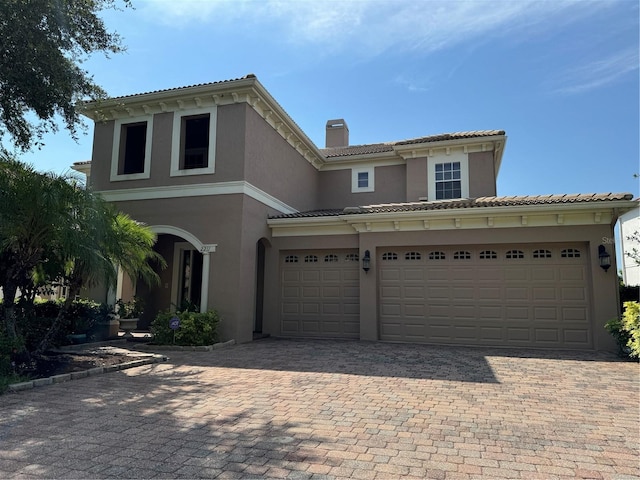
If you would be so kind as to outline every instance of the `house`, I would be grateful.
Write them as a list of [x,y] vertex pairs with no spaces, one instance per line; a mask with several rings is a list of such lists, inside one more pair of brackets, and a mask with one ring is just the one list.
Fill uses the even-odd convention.
[[[636,203],[636,207],[620,216],[620,242],[622,251],[621,266],[623,281],[625,285],[634,286],[640,285],[640,267],[636,256],[640,255],[640,208]],[[634,257],[630,256],[634,251],[638,254]]]
[[613,227],[619,215],[634,206],[630,194],[598,194],[497,197],[496,182],[507,140],[504,130],[460,132],[371,145],[350,146],[348,124],[341,119],[327,121],[325,149],[315,145],[252,74],[242,78],[115,98],[86,104],[84,114],[95,121],[91,174],[92,187],[134,218],[149,224],[158,235],[157,249],[169,263],[158,288],[136,287],[148,306],[142,325],[148,325],[156,311],[187,303],[218,310],[223,318],[222,338],[250,342],[255,334],[449,344],[599,350],[616,348],[602,324],[618,314],[614,244],[603,245],[603,238],[613,238]]

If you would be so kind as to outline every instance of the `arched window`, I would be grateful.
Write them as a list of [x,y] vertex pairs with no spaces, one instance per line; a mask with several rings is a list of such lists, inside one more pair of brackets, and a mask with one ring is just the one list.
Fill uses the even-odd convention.
[[318,257],[315,255],[306,255],[304,261],[306,263],[317,263],[318,261]]
[[418,252],[409,252],[405,253],[405,260],[421,260],[421,254]]
[[497,259],[497,253],[494,251],[490,250],[480,251],[479,258],[482,259]]
[[397,253],[391,252],[385,252],[382,256],[382,260],[388,261],[397,260],[398,258],[398,257]]
[[453,257],[455,261],[456,260],[467,260],[471,259],[471,255],[470,252],[466,251],[459,251],[455,252]]
[[551,258],[552,256],[551,252],[549,250],[543,249],[538,249],[533,252],[533,258],[539,259],[542,258]]
[[520,250],[510,250],[506,252],[506,258],[509,259],[523,259],[524,257],[524,252]]
[[285,257],[285,263],[298,263],[299,260],[297,255],[289,255]]
[[564,258],[579,258],[581,255],[580,250],[571,248],[567,248],[569,249],[563,249],[561,252],[561,257]]
[[338,262],[338,256],[334,254],[328,254],[330,255],[325,255],[324,260],[325,263],[336,262]]
[[440,251],[434,251],[429,253],[429,260],[444,260],[446,257],[445,253]]

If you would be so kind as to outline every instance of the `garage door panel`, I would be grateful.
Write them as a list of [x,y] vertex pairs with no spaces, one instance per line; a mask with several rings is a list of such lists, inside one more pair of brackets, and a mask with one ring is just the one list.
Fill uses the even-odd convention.
[[357,286],[343,286],[343,297],[350,299],[359,299],[359,286],[355,285]]
[[486,300],[498,300],[502,299],[502,287],[489,287],[481,286],[477,287],[479,299]]
[[535,338],[536,342],[547,343],[551,343],[558,344],[560,339],[559,338],[559,332],[557,328],[535,328]]
[[505,283],[514,282],[521,282],[529,280],[529,270],[521,265],[516,266],[518,267],[505,267],[503,272],[504,276]]
[[512,320],[517,321],[530,321],[530,307],[526,306],[506,306],[505,309],[505,320],[508,321]]
[[325,270],[321,272],[322,278],[322,282],[325,283],[331,283],[329,282],[339,283],[341,280],[341,272],[338,270]]
[[534,307],[533,312],[535,322],[536,321],[557,321],[558,317],[557,307],[553,306],[547,307]]
[[382,281],[399,281],[401,277],[400,269],[396,268],[383,268],[380,275]]
[[320,272],[316,270],[311,270],[307,271],[303,270],[301,273],[302,278],[302,282],[318,282],[320,279]]
[[572,344],[578,346],[588,346],[590,343],[590,337],[588,329],[565,329],[563,333],[564,333],[564,342],[568,344]]
[[475,291],[474,287],[451,287],[452,301],[456,301],[473,300],[475,297]]
[[571,322],[576,323],[576,322],[588,324],[588,313],[586,308],[582,307],[562,307],[562,318],[564,322]]
[[430,266],[426,271],[425,276],[425,280],[430,281],[439,281],[448,280],[449,276],[449,272],[447,268],[438,267]]
[[583,266],[580,265],[576,266],[563,266],[559,268],[559,276],[561,281],[581,282],[585,281],[587,277],[586,270]]
[[342,289],[338,286],[326,286],[322,287],[322,297],[325,299],[331,299],[340,298],[341,290]]
[[329,303],[325,301],[325,302],[322,303],[322,311],[323,315],[338,315],[341,313],[340,304],[338,303]]
[[479,337],[482,342],[491,341],[501,342],[505,341],[503,328],[497,327],[479,327]]
[[349,322],[355,322],[358,326],[358,332],[359,330],[359,319],[360,307],[359,303],[351,304],[347,303],[343,303],[342,307],[344,315],[354,317],[358,317],[357,321],[355,321],[350,318],[349,317],[345,318],[345,325]]
[[529,290],[526,286],[518,287],[513,287],[507,286],[504,290],[504,299],[507,301],[529,301]]
[[[559,254],[565,249],[587,250],[586,245],[541,244],[535,245],[476,247],[419,247],[386,249],[396,252],[400,261],[392,266],[378,258],[382,267],[379,273],[379,307],[381,339],[386,340],[534,347],[590,349],[593,342],[587,260],[585,256],[567,258]],[[404,260],[406,252],[414,252],[421,256],[421,261]],[[443,252],[445,260],[429,258],[429,252]],[[420,276],[415,269],[422,269],[422,289],[415,284]],[[468,251],[470,259],[464,254],[454,258],[454,252]]]
[[404,310],[403,312],[405,316],[410,317],[419,317],[423,322],[425,316],[426,310],[426,306],[423,302],[419,304],[404,304]]
[[283,281],[286,282],[299,282],[301,279],[300,275],[301,273],[300,271],[288,270],[284,270],[283,273]]
[[359,275],[360,273],[358,269],[358,265],[356,263],[351,269],[347,270],[342,270],[342,279],[345,284],[351,285],[355,284],[357,286],[359,283]]
[[320,296],[320,288],[318,287],[303,287],[302,290],[302,298],[306,299],[313,298],[319,298]]
[[428,286],[426,289],[427,297],[432,301],[436,301],[444,299],[448,301],[450,298],[450,288],[442,286],[436,287],[432,286]]
[[319,333],[321,332],[320,327],[320,322],[316,320],[317,321],[303,320],[305,321],[301,322],[302,328],[302,333]]
[[449,280],[453,282],[472,282],[475,280],[477,273],[473,268],[469,267],[453,267],[450,269]]
[[299,313],[300,309],[300,305],[297,303],[283,303],[282,305],[282,309],[283,313],[288,314],[295,314]]
[[288,287],[283,287],[282,292],[283,298],[287,299],[288,298],[298,298],[300,295],[300,288],[296,286],[286,286]]
[[520,327],[522,328],[514,327],[508,327],[507,330],[507,340],[515,342],[527,342],[527,343],[531,341],[531,333],[529,327]]
[[406,268],[403,272],[403,278],[405,282],[416,281],[420,282],[424,281],[424,271],[421,267],[420,269],[414,268]]
[[560,289],[561,295],[561,299],[567,301],[578,301],[582,302],[586,300],[587,296],[586,293],[586,289],[583,287],[577,286],[575,287],[564,287]]
[[531,291],[532,293],[532,299],[535,301],[557,301],[557,288],[549,286],[551,287],[533,287]]
[[556,270],[552,269],[547,266],[536,266],[531,269],[531,280],[535,282],[552,282],[556,280],[557,275]]

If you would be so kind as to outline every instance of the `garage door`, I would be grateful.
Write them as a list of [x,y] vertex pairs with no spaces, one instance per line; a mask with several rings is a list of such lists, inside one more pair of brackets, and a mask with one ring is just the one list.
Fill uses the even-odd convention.
[[379,327],[381,340],[472,345],[496,345],[588,349],[592,346],[592,323],[589,309],[587,247],[583,244],[561,245],[517,245],[477,247],[449,247],[387,248],[378,251],[379,285]]
[[348,251],[324,250],[322,251],[306,251],[284,252],[281,256],[281,332],[286,335],[299,336],[313,336],[331,338],[359,338],[360,331],[359,322],[359,264],[357,251]]

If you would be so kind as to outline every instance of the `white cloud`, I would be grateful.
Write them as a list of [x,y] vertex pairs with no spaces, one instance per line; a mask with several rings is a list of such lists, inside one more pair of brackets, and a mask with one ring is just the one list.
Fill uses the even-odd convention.
[[470,41],[527,31],[533,28],[544,28],[551,23],[567,22],[607,6],[607,2],[583,0],[542,1],[538,0],[500,0],[491,2],[474,0],[395,0],[391,2],[380,0],[338,1],[318,0],[265,0],[261,1],[243,0],[141,0],[136,6],[155,22],[174,27],[187,27],[193,23],[223,24],[239,20],[248,26],[269,25],[277,29],[290,43],[317,46],[326,51],[337,52],[348,49],[366,56],[373,56],[392,49],[427,53]]
[[628,49],[609,56],[572,69],[567,71],[561,76],[555,79],[555,83],[561,85],[554,89],[554,93],[569,94],[580,94],[615,82],[622,77],[639,69],[638,49]]

